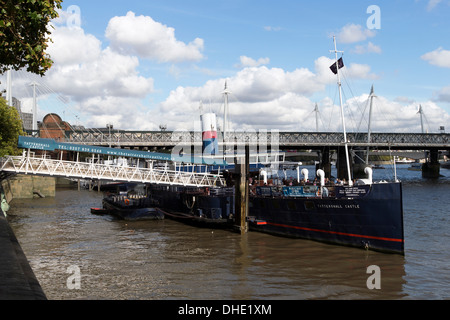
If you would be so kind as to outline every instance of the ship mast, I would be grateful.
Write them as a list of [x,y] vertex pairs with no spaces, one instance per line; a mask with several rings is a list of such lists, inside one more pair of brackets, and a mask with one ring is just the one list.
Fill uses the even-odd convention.
[[319,111],[317,103],[315,105],[314,111],[316,115],[315,119],[316,121],[316,132],[319,132],[318,117]]
[[223,138],[225,141],[225,136],[228,129],[228,96],[231,92],[228,90],[227,86],[227,82],[225,82],[225,84],[224,91],[222,92],[224,95],[224,113],[223,134]]
[[369,112],[368,131],[368,143],[366,157],[366,164],[370,163],[369,162],[369,145],[371,141],[371,122],[372,114],[373,98],[375,97],[373,85],[372,84],[370,95],[370,107]]
[[421,126],[421,133],[424,133],[423,120],[423,110],[421,105],[419,105],[419,112],[418,110],[417,114],[420,114]]
[[351,173],[350,168],[350,161],[348,151],[348,143],[346,131],[344,114],[342,97],[341,86],[341,82],[339,73],[338,52],[343,54],[343,51],[338,51],[336,45],[336,38],[337,37],[333,36],[334,46],[334,51],[329,51],[335,53],[336,62],[336,68],[337,80],[339,92],[340,106],[340,110],[342,123],[344,138],[345,151],[347,168],[348,177],[348,181],[349,185],[352,185]]

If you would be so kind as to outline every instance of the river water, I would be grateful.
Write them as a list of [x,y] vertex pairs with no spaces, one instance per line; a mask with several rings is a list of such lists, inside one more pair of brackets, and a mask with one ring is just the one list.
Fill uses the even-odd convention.
[[[450,169],[441,169],[442,178],[432,180],[422,179],[420,172],[407,170],[408,166],[400,164],[396,171],[403,183],[405,240],[406,256],[379,253],[360,249],[324,244],[307,240],[285,238],[253,232],[242,235],[228,231],[197,228],[170,220],[129,222],[91,214],[90,207],[101,207],[102,193],[67,189],[58,189],[54,198],[13,200],[8,219],[48,299],[157,299],[161,300],[182,299],[202,300],[271,299],[450,299]],[[368,280],[372,273],[367,270],[370,265],[379,266],[379,288],[369,289]],[[392,177],[392,168],[374,170],[374,180]]]

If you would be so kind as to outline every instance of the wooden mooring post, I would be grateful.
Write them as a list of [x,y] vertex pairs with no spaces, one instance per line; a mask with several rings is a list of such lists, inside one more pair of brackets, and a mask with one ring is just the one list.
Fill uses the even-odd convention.
[[248,206],[249,184],[248,180],[249,170],[249,146],[248,143],[245,147],[245,155],[244,159],[235,158],[235,186],[236,190],[235,195],[235,213],[236,211],[235,226],[236,230],[242,234],[245,234],[248,230],[248,224],[247,220],[248,212]]

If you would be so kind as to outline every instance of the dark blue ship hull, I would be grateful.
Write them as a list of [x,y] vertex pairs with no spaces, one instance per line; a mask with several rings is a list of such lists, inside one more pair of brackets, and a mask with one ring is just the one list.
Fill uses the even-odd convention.
[[124,220],[160,220],[164,219],[164,214],[152,207],[150,202],[148,198],[130,199],[126,197],[114,195],[114,196],[105,197],[102,202],[103,208],[107,213],[117,217]]
[[269,192],[276,193],[276,189],[262,190],[250,198],[249,209],[249,215],[250,229],[273,234],[314,240],[336,244],[370,249],[385,252],[404,254],[402,192],[401,183],[382,183],[369,185],[349,187],[332,187],[325,190],[329,193],[317,196],[295,195],[289,194],[294,187],[285,187],[276,194],[268,194]]
[[233,226],[234,200],[234,188],[228,188],[224,187],[218,188],[192,187],[161,185],[150,185],[148,190],[150,198],[154,207],[164,214],[167,218],[202,227],[223,228],[227,228]]
[[[402,192],[401,183],[381,183],[349,187],[339,186],[321,188],[313,185],[292,187],[272,186],[250,188],[248,221],[250,230],[264,232],[276,235],[301,238],[342,245],[400,254],[404,253]],[[202,188],[153,185],[149,188],[153,205],[163,211],[166,217],[202,226],[215,227],[231,227],[234,223],[233,219],[235,206],[234,188]]]

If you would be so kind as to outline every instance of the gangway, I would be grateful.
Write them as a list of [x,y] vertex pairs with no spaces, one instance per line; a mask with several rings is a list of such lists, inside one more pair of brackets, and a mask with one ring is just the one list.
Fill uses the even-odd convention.
[[152,161],[149,168],[134,167],[111,165],[98,163],[60,160],[50,159],[43,157],[32,157],[26,152],[21,156],[7,156],[1,160],[1,171],[9,172],[19,174],[28,174],[71,178],[80,179],[104,180],[122,182],[130,182],[189,186],[206,187],[220,186],[224,184],[224,180],[220,174],[213,174],[206,172],[188,172],[172,169],[167,165],[161,168],[155,168]]
[[[225,181],[221,175],[210,173],[206,170],[194,170],[194,165],[204,165],[204,159],[192,158],[192,171],[186,171],[177,169],[176,161],[189,159],[181,156],[109,148],[81,145],[74,145],[56,142],[50,139],[43,139],[27,137],[19,137],[18,147],[26,149],[21,156],[7,156],[0,159],[0,171],[21,174],[28,174],[61,177],[77,179],[105,180],[119,182],[129,182],[204,187],[224,186]],[[129,166],[108,164],[91,161],[87,162],[50,159],[45,156],[35,156],[31,149],[48,151],[61,150],[97,153],[112,156],[127,156],[145,159],[149,167],[143,168],[139,166],[139,160],[137,166]],[[164,165],[155,166],[163,161]],[[173,166],[168,165],[172,162]]]

